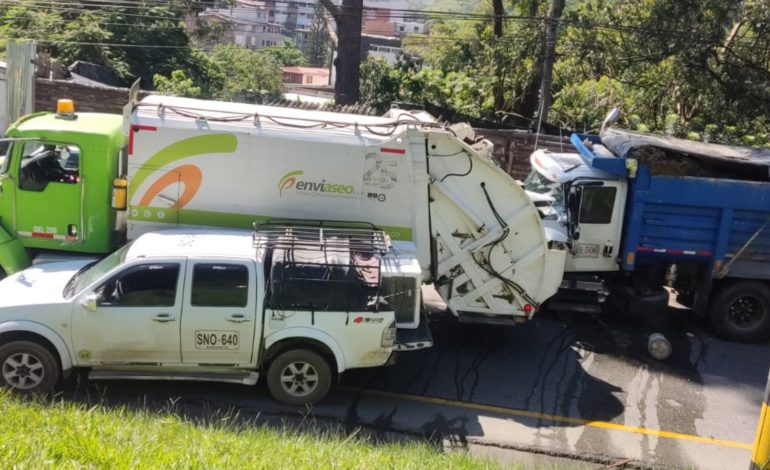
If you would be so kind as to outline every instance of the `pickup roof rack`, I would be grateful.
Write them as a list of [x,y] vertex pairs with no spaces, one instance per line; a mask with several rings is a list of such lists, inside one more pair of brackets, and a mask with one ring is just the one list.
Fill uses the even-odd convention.
[[264,222],[254,224],[253,238],[255,247],[265,249],[269,248],[287,250],[308,250],[339,253],[353,252],[362,254],[382,256],[388,253],[391,247],[391,241],[389,237],[384,231],[369,223],[359,222],[317,220],[319,221],[300,221],[285,219],[271,219]]
[[279,310],[344,311],[378,311],[380,302],[381,258],[391,250],[390,238],[381,230],[370,224],[364,223],[336,221],[299,221],[275,219],[254,224],[253,241],[255,248],[266,250],[270,260],[268,280],[268,304],[270,308]]

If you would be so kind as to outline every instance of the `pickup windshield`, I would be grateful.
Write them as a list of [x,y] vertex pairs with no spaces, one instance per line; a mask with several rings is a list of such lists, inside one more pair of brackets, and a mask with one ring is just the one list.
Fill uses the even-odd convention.
[[97,263],[87,265],[75,274],[70,280],[65,288],[64,294],[65,298],[70,298],[75,294],[80,292],[108,272],[123,262],[131,244],[130,242]]
[[551,181],[537,171],[533,170],[524,181],[524,189],[531,192],[536,193],[553,198],[553,201],[549,203],[545,202],[538,202],[536,206],[546,219],[560,220],[561,216],[565,214],[564,203],[563,185],[559,183]]

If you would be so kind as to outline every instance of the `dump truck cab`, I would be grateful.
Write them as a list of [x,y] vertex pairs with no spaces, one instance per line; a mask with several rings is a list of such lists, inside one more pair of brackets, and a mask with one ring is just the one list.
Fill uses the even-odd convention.
[[619,270],[618,260],[627,194],[627,182],[613,174],[588,166],[578,153],[557,153],[539,149],[530,157],[532,171],[525,181],[525,188],[540,212],[545,226],[554,232],[559,232],[571,245],[566,259],[565,272],[606,272]]
[[101,255],[111,252],[124,240],[124,230],[120,226],[118,212],[111,207],[113,181],[119,174],[127,138],[122,134],[122,116],[100,113],[47,112],[32,114],[21,118],[8,129],[7,136],[11,145],[0,166],[0,266],[7,275],[29,266],[30,259],[43,250],[51,250]]

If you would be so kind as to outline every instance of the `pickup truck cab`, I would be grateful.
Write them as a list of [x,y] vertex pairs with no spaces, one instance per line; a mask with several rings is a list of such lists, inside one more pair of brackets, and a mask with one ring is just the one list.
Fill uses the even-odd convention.
[[87,368],[92,379],[199,380],[255,384],[261,374],[266,374],[269,391],[278,401],[292,405],[314,404],[327,394],[334,377],[351,368],[382,366],[390,359],[396,337],[394,312],[377,299],[379,288],[378,255],[362,254],[360,249],[339,242],[333,257],[324,243],[296,246],[293,237],[264,238],[245,230],[175,230],[145,234],[100,261],[68,261],[34,266],[0,281],[0,383],[23,392],[47,391],[75,368]]

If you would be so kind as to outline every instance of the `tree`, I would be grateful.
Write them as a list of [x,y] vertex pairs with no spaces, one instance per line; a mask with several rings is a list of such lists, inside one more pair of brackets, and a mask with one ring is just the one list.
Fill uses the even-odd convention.
[[296,46],[295,42],[291,39],[287,38],[282,41],[279,46],[261,49],[265,53],[271,56],[278,63],[282,66],[301,66],[307,64],[307,60],[301,51]]
[[143,78],[143,86],[150,87],[152,77],[156,74],[169,75],[175,70],[184,69],[193,80],[200,83],[207,82],[207,65],[192,47],[183,20],[190,7],[186,1],[175,1],[163,4],[147,4],[137,1],[135,6],[126,1],[109,9],[89,1],[63,0],[58,4],[26,1],[0,9],[0,38],[26,38],[38,41],[38,50],[68,65],[75,60],[84,60],[108,67],[117,73],[127,85],[137,78]]
[[[479,4],[474,13],[488,15],[495,21],[441,20],[431,25],[429,37],[409,36],[404,40],[406,52],[421,57],[424,68],[433,68],[441,71],[445,80],[453,80],[455,84],[467,80],[472,86],[467,93],[460,93],[450,101],[467,111],[472,116],[509,122],[522,126],[528,126],[537,109],[540,75],[542,68],[542,30],[538,21],[503,22],[505,14],[530,15],[531,2],[517,1],[510,11],[505,11],[503,2],[496,5]],[[468,102],[460,101],[462,96],[467,97]]]
[[[739,2],[720,0],[687,1],[661,0],[654,2],[610,2],[598,0],[585,0],[567,14],[566,26],[559,41],[560,59],[555,66],[555,98],[552,110],[560,121],[590,129],[598,127],[604,109],[590,117],[579,108],[621,105],[626,113],[628,126],[641,125],[650,129],[681,136],[727,142],[761,144],[767,141],[770,104],[770,73],[767,59],[770,55],[770,17],[767,0],[746,0]],[[744,141],[742,135],[752,136]]]
[[315,8],[314,19],[309,28],[306,52],[308,62],[311,66],[320,67],[328,65],[329,57],[329,35],[327,29],[327,23],[324,8],[318,3]]
[[333,17],[337,26],[337,39],[336,43],[337,57],[333,62],[336,69],[335,100],[336,104],[352,104],[358,101],[359,96],[361,53],[361,40],[362,22],[363,0],[343,0],[340,6],[336,5],[330,0],[318,0]]
[[213,73],[220,85],[212,94],[214,98],[222,100],[257,103],[280,96],[284,89],[282,73],[278,62],[270,55],[259,51],[232,45],[217,45],[211,53]]
[[169,78],[157,73],[153,78],[153,83],[156,90],[160,93],[165,95],[169,95],[196,98],[202,95],[201,87],[195,86],[190,78],[188,78],[183,70],[174,70]]
[[362,62],[360,74],[361,78],[360,95],[360,102],[379,110],[383,111],[387,109],[391,103],[400,99],[400,76],[398,69],[391,68],[383,58],[373,57],[369,57]]

